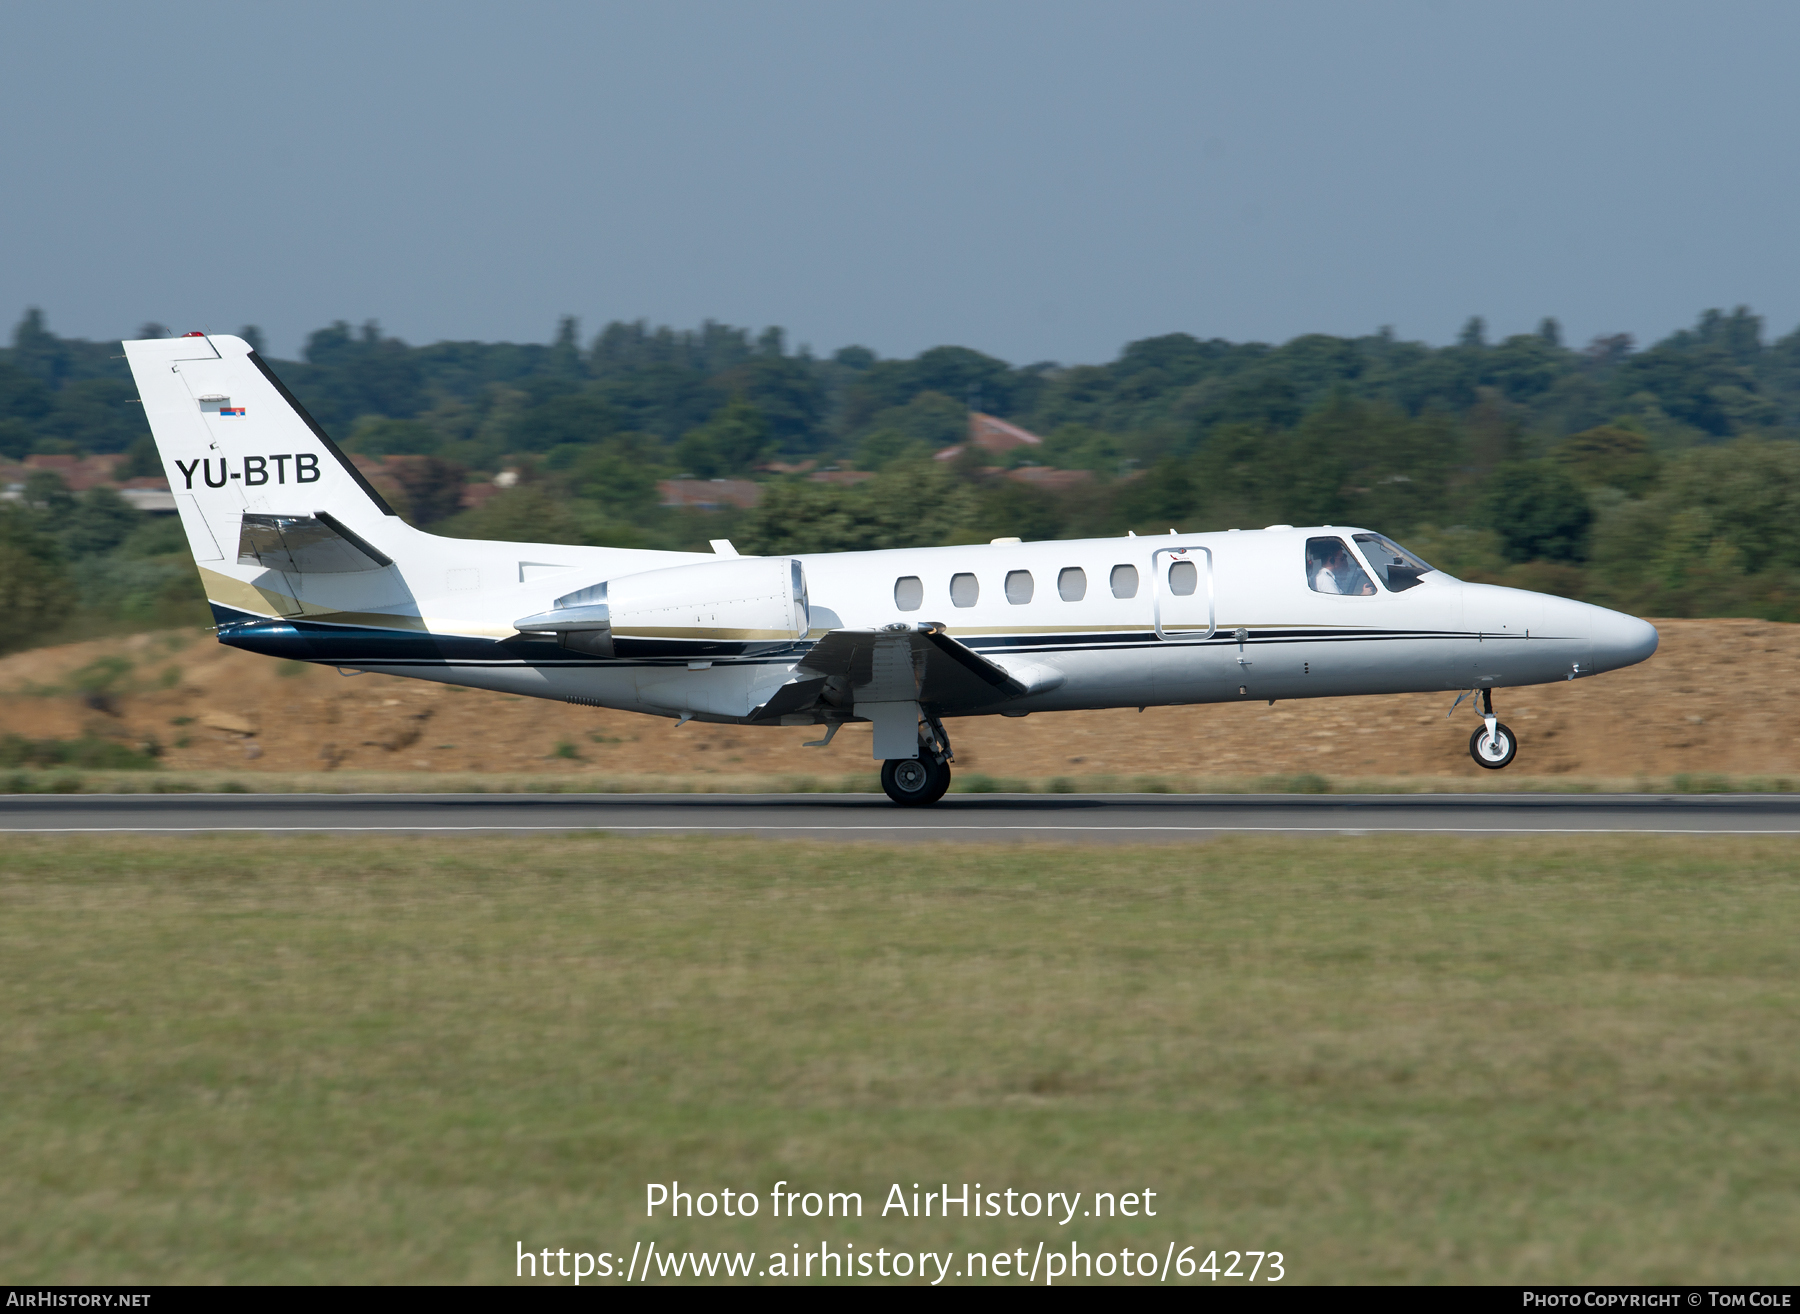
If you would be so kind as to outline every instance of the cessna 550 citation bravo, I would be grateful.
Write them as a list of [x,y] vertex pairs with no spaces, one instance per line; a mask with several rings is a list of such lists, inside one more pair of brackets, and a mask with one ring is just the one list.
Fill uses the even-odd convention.
[[123,343],[223,642],[259,654],[655,715],[730,724],[823,727],[822,745],[847,721],[870,721],[885,792],[898,804],[934,803],[948,788],[952,755],[943,717],[1426,691],[1474,692],[1481,723],[1469,742],[1475,762],[1498,770],[1514,760],[1516,737],[1493,713],[1492,689],[1582,678],[1644,661],[1659,645],[1655,628],[1630,616],[1543,594],[1458,581],[1375,532],[1337,526],[944,547],[776,557],[742,557],[723,539],[707,554],[454,539],[430,535],[403,522],[243,339],[193,335]]

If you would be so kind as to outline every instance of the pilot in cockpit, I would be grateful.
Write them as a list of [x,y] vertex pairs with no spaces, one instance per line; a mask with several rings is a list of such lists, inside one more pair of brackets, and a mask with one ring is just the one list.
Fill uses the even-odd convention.
[[1308,540],[1307,567],[1310,588],[1319,593],[1359,596],[1373,595],[1376,591],[1372,581],[1350,556],[1342,540],[1334,538]]

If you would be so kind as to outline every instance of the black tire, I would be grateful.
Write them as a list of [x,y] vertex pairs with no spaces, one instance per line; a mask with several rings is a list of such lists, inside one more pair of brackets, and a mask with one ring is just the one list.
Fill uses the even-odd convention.
[[1518,742],[1510,728],[1503,723],[1496,723],[1496,735],[1504,751],[1502,755],[1492,757],[1485,755],[1483,742],[1487,735],[1486,724],[1472,734],[1469,745],[1469,751],[1472,758],[1478,765],[1486,769],[1495,770],[1503,769],[1511,763],[1516,755]]
[[892,801],[901,806],[922,806],[934,803],[943,797],[950,784],[951,770],[948,763],[923,756],[917,759],[889,759],[884,762],[881,773],[882,787]]

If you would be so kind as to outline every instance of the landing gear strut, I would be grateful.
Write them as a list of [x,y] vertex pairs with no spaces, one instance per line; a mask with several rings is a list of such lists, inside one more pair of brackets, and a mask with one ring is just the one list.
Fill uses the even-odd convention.
[[1483,688],[1481,692],[1481,713],[1485,725],[1472,734],[1469,746],[1471,757],[1481,767],[1493,770],[1502,769],[1511,763],[1517,752],[1517,740],[1510,728],[1497,720],[1492,705],[1491,689]]
[[925,712],[919,726],[920,739],[919,756],[915,759],[888,759],[882,764],[881,779],[884,791],[892,801],[901,806],[919,806],[932,804],[940,800],[950,785],[952,753],[947,735],[940,720],[934,715]]

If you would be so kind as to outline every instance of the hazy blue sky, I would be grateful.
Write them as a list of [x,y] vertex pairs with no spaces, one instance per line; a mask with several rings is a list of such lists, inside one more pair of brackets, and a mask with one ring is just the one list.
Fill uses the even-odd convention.
[[548,339],[558,314],[676,323],[780,324],[821,352],[857,341],[890,355],[959,342],[1014,360],[1104,361],[1127,340],[1174,330],[1244,340],[1377,328],[1442,343],[1475,313],[1499,336],[1559,316],[1571,341],[1620,330],[1655,339],[1709,307],[1749,303],[1783,334],[1800,321],[1800,4],[1618,3],[942,3],[331,4],[59,4],[7,5],[0,28],[0,318],[40,304],[57,331],[100,339],[157,319],[179,330],[261,324],[281,355],[330,319],[374,319],[404,338]]

